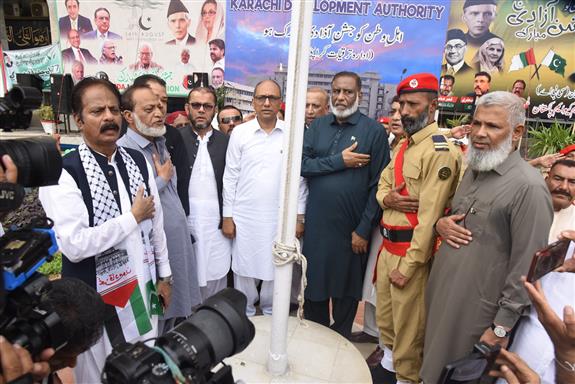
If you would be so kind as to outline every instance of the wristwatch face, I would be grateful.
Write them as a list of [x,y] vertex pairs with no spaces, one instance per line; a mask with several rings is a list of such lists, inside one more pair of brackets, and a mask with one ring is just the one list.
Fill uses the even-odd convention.
[[502,338],[507,336],[507,332],[504,328],[500,326],[496,326],[494,329],[494,332],[496,336]]

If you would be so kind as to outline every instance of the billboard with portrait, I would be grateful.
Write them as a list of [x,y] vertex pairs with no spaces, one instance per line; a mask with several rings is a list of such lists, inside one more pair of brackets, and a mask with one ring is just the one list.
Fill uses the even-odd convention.
[[224,0],[105,0],[97,2],[90,1],[58,0],[56,6],[60,36],[60,48],[65,69],[76,81],[83,76],[93,76],[103,71],[120,90],[127,88],[140,74],[151,73],[163,78],[167,83],[167,91],[170,96],[185,96],[193,82],[193,73],[207,73],[211,75],[214,69],[224,69],[226,9]]
[[475,74],[482,72],[488,73],[491,78],[490,89],[512,91],[525,98],[530,118],[546,120],[575,120],[575,86],[573,76],[575,69],[575,1],[569,0],[467,0],[452,3],[441,69],[441,74],[448,76],[443,91],[450,105],[472,98],[474,94],[481,93],[484,86],[475,81]]

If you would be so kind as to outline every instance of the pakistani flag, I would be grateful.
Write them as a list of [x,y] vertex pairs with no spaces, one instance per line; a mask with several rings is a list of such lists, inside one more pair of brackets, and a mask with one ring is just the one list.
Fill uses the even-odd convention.
[[512,57],[511,64],[509,70],[509,72],[521,69],[526,67],[530,65],[536,65],[535,57],[533,48],[531,48],[524,52],[518,54]]
[[553,50],[549,50],[548,54],[546,55],[541,64],[546,66],[553,71],[564,76],[565,68],[566,64],[566,60],[557,54]]

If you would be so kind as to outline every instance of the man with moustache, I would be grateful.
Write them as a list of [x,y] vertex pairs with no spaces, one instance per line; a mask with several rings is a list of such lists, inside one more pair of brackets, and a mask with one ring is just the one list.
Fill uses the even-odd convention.
[[225,42],[221,39],[214,39],[209,42],[210,52],[210,57],[214,65],[220,67],[225,68]]
[[512,90],[511,92],[519,97],[523,98],[524,97],[524,93],[526,88],[526,84],[524,80],[520,79],[518,79],[513,83]]
[[[363,332],[353,332],[349,340],[355,343],[374,343],[378,345],[372,354],[369,355],[366,361],[370,367],[375,367],[380,363],[384,353],[384,347],[379,338],[379,331],[376,319],[376,310],[377,300],[376,289],[374,279],[374,273],[377,259],[380,252],[382,241],[382,237],[379,226],[372,233],[369,256],[363,284],[364,317]],[[393,151],[405,136],[401,120],[399,97],[397,95],[392,98],[389,120],[389,137],[388,142],[390,146],[390,156],[393,157]]]
[[528,272],[534,252],[546,246],[553,212],[549,191],[539,172],[524,161],[515,149],[524,132],[525,114],[522,100],[512,93],[497,91],[485,95],[480,99],[471,124],[470,143],[467,153],[467,168],[451,204],[451,214],[438,220],[434,228],[443,240],[435,258],[426,291],[427,321],[426,325],[424,355],[421,377],[425,383],[436,383],[445,364],[470,354],[475,343],[481,341],[506,347],[509,341],[509,334],[519,318],[528,307],[529,301],[520,278]]
[[[40,188],[39,197],[47,215],[53,219],[59,247],[65,256],[62,260],[62,277],[77,277],[98,291],[106,305],[105,333],[95,345],[78,357],[75,378],[77,382],[88,383],[99,382],[106,357],[111,353],[112,347],[122,342],[135,342],[152,339],[158,336],[158,316],[161,312],[160,300],[166,307],[170,305],[172,275],[168,258],[162,208],[152,169],[140,152],[117,146],[121,121],[119,92],[115,86],[106,80],[88,78],[81,81],[74,87],[71,97],[74,120],[82,132],[84,143],[63,158],[63,169],[58,185]],[[115,280],[109,279],[110,275],[123,277]]]
[[398,85],[399,107],[405,138],[394,148],[393,159],[381,174],[376,199],[383,210],[382,225],[383,245],[376,268],[377,303],[376,315],[381,341],[384,346],[384,356],[380,365],[373,370],[374,382],[382,375],[394,372],[398,383],[419,383],[419,371],[422,359],[425,318],[424,291],[428,276],[435,238],[433,226],[442,215],[456,189],[461,163],[460,152],[440,132],[434,119],[437,105],[438,79],[431,74],[422,73],[408,76]]
[[102,43],[106,40],[121,40],[123,37],[109,30],[110,26],[110,12],[106,8],[100,7],[95,10],[94,14],[94,18],[96,29],[82,34],[82,38],[89,39],[98,39]]
[[323,89],[318,87],[312,87],[307,90],[306,99],[305,120],[305,124],[306,130],[308,129],[314,119],[324,116],[329,113],[329,96],[327,92]]
[[446,42],[444,49],[444,56],[446,63],[442,65],[441,73],[452,76],[457,75],[463,75],[472,72],[473,68],[467,64],[464,60],[467,47],[467,39],[464,33],[458,29],[452,29],[447,32]]
[[[528,316],[524,317],[519,325],[510,350],[518,354],[541,378],[542,382],[551,383],[555,382],[555,368],[553,343],[538,318],[536,310],[532,306]],[[551,194],[554,216],[548,239],[549,244],[557,241],[561,232],[575,228],[575,207],[572,203],[575,199],[575,161],[567,159],[560,159],[553,164],[545,181]],[[572,293],[575,286],[575,274],[567,273],[551,272],[540,279],[544,294],[556,314],[561,317],[565,305],[575,306],[575,299]]]
[[455,83],[455,79],[453,76],[449,75],[444,75],[440,77],[440,92],[439,92],[441,96],[449,96],[453,95],[453,88]]
[[[223,183],[223,234],[230,239],[234,239],[232,253],[232,269],[234,273],[234,287],[244,293],[247,297],[246,315],[251,316],[256,314],[255,304],[258,299],[257,285],[261,280],[261,288],[259,294],[260,307],[264,315],[272,315],[274,272],[272,246],[277,232],[278,212],[280,193],[283,139],[285,123],[276,117],[282,102],[280,86],[274,80],[263,80],[256,85],[252,104],[256,112],[256,118],[235,128],[228,145]],[[305,206],[299,201],[298,214],[304,213]]]
[[201,292],[202,301],[227,287],[227,274],[230,268],[231,260],[231,241],[222,234],[223,179],[229,136],[213,128],[211,124],[215,114],[217,98],[214,90],[210,87],[199,87],[191,90],[188,96],[185,108],[190,123],[180,130],[187,151],[191,173],[188,187],[190,212],[187,219],[187,226],[195,241],[194,245],[198,262],[197,274]]
[[234,106],[230,105],[226,105],[219,110],[217,117],[218,121],[218,125],[220,129],[223,133],[230,136],[235,126],[239,125],[243,122],[243,118],[242,114],[240,110]]
[[178,196],[175,170],[170,158],[165,139],[166,127],[164,123],[165,110],[159,98],[147,84],[130,86],[122,95],[122,109],[124,118],[129,126],[125,135],[118,140],[118,144],[124,147],[139,151],[153,167],[153,174],[158,189],[164,217],[164,230],[166,234],[169,260],[173,275],[172,296],[170,305],[164,313],[160,323],[159,330],[162,334],[172,329],[176,322],[191,315],[192,308],[201,302],[197,280],[189,277],[196,273],[197,265],[196,259],[189,234],[186,227],[186,215]]
[[389,161],[389,150],[386,133],[379,123],[363,115],[358,109],[361,98],[361,80],[357,74],[343,71],[336,74],[331,83],[330,113],[325,116],[316,118],[305,133],[302,166],[302,176],[306,177],[309,190],[307,202],[303,252],[308,260],[307,280],[308,286],[305,292],[305,318],[330,327],[330,312],[329,303],[331,298],[334,323],[331,328],[345,337],[350,337],[353,322],[362,293],[362,284],[371,232],[377,224],[379,209],[375,200],[377,181],[382,170]]

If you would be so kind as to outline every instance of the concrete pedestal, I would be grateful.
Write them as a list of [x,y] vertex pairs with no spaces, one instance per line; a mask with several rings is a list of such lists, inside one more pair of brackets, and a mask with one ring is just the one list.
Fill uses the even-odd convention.
[[254,323],[256,330],[255,338],[245,351],[225,360],[226,364],[232,367],[234,379],[243,381],[247,383],[371,383],[371,378],[369,370],[364,358],[351,342],[330,329],[313,322],[307,321],[301,322],[295,317],[289,317],[287,337],[289,371],[283,376],[273,377],[267,371],[266,366],[269,352],[271,325],[271,316],[257,316],[249,319]]

